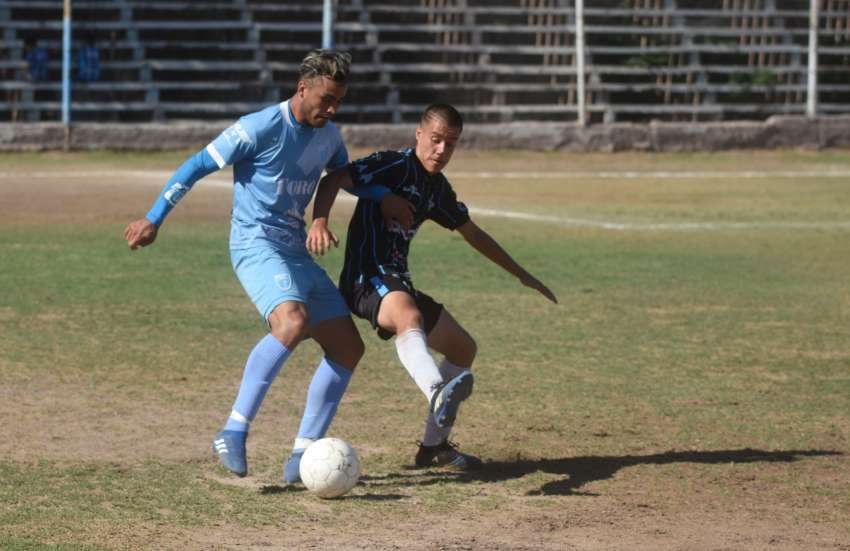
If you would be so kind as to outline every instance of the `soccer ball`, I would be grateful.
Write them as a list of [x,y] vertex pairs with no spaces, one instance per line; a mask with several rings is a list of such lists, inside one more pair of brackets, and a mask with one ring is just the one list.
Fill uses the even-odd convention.
[[311,444],[305,451],[300,462],[300,477],[306,488],[321,498],[334,498],[342,496],[353,488],[360,476],[360,462],[356,452],[347,442],[337,438],[323,438]]

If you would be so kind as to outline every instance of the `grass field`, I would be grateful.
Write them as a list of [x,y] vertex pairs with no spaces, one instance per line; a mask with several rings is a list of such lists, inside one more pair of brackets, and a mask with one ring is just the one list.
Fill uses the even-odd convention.
[[[482,472],[463,474],[410,468],[427,404],[386,344],[357,322],[368,349],[330,431],[358,448],[365,473],[357,487],[342,500],[324,501],[282,483],[281,474],[319,351],[313,342],[302,344],[271,389],[249,439],[250,477],[236,480],[220,470],[208,446],[230,409],[247,352],[264,333],[263,324],[231,272],[227,246],[230,201],[226,173],[201,182],[170,217],[154,246],[131,254],[120,237],[125,222],[142,215],[186,152],[143,155],[99,154],[0,155],[0,549],[36,549],[850,549],[850,152],[784,152],[682,155],[575,155],[521,152],[459,152],[447,174],[479,223],[557,294],[561,304],[553,306],[480,257],[457,236],[428,224],[414,242],[411,264],[416,284],[443,302],[478,341],[476,392],[463,409],[452,438],[487,461]],[[331,225],[342,236],[352,202],[338,202]],[[343,256],[337,249],[321,261],[335,279]]]

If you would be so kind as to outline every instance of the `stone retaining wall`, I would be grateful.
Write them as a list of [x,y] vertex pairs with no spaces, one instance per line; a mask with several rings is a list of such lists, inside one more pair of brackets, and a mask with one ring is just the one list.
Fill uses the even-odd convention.
[[[791,148],[819,149],[850,146],[850,115],[815,118],[792,116],[772,117],[762,122],[668,123],[594,125],[585,128],[559,123],[518,123],[483,125],[468,125],[463,132],[462,147],[481,149],[521,149],[580,152],[653,151],[717,151],[721,150]],[[199,148],[209,142],[228,125],[229,121],[207,123],[135,124],[81,123],[71,125],[67,137],[65,127],[58,123],[0,123],[0,150],[9,152],[59,150],[67,147],[72,150],[162,150],[182,148]],[[379,149],[400,148],[412,144],[415,125],[346,125],[340,127],[348,146]]]

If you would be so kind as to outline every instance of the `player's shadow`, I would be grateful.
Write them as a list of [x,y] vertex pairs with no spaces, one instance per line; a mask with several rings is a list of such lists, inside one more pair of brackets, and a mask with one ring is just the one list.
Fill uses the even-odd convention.
[[444,483],[448,476],[459,482],[470,482],[474,481],[495,482],[516,479],[537,472],[563,475],[561,479],[549,482],[536,490],[529,491],[527,495],[597,495],[592,493],[579,491],[585,484],[610,478],[623,468],[641,465],[661,465],[673,463],[695,463],[710,464],[775,462],[792,463],[806,457],[813,457],[843,455],[843,452],[826,450],[803,450],[769,451],[745,448],[734,450],[700,451],[671,451],[648,455],[604,456],[582,456],[569,458],[486,462],[480,470],[463,473],[443,473],[431,470],[432,479],[418,483]]

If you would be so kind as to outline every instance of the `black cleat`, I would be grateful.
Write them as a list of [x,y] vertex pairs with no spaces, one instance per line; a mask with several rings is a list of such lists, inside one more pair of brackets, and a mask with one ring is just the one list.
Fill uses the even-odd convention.
[[483,463],[481,459],[475,456],[459,452],[456,444],[449,442],[447,439],[437,445],[433,446],[425,446],[420,443],[415,459],[415,466],[421,468],[443,466],[461,471],[474,470],[482,467]]

